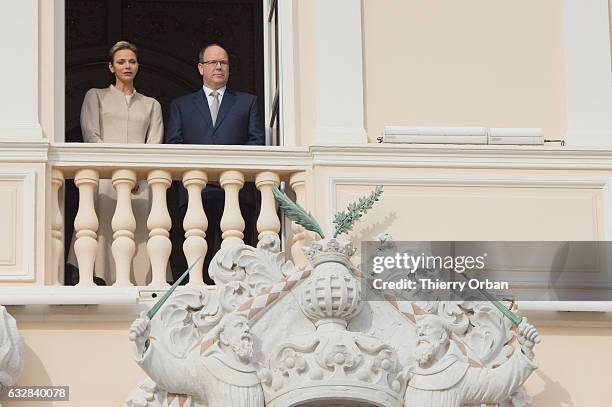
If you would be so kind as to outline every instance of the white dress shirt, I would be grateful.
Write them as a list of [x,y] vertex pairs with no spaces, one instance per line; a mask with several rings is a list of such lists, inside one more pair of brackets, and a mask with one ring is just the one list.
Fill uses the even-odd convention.
[[[203,89],[207,97],[208,105],[210,110],[213,101],[213,97],[209,94],[214,91],[213,90],[204,86],[203,85]],[[226,86],[224,86],[216,91],[218,92],[219,106],[220,106],[222,102],[223,96],[226,89]]]

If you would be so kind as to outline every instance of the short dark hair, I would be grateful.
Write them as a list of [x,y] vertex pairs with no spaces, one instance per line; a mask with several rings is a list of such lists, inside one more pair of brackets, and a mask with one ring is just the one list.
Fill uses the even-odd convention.
[[213,46],[216,46],[221,48],[225,51],[228,56],[228,60],[229,58],[229,52],[227,48],[221,44],[217,42],[212,42],[214,43],[209,43],[203,46],[199,52],[198,56],[198,60],[201,64],[203,62],[203,58],[205,51],[209,48]]

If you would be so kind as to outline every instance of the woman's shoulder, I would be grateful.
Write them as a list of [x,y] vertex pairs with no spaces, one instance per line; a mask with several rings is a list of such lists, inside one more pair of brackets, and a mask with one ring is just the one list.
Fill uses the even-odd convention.
[[155,98],[144,95],[140,93],[137,93],[143,102],[147,104],[148,105],[160,105],[160,104]]
[[100,98],[102,97],[110,91],[110,88],[91,88],[85,93],[85,98]]

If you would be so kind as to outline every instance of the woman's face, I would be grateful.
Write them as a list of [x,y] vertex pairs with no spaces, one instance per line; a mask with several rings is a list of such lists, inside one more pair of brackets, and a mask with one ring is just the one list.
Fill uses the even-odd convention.
[[128,49],[123,49],[116,52],[113,56],[113,62],[109,64],[109,68],[112,73],[114,73],[117,80],[123,82],[132,82],[137,74],[139,67],[136,54],[132,51]]

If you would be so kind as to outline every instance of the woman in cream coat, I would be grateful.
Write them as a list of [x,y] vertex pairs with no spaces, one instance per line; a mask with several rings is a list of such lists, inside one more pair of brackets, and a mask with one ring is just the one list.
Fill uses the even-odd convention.
[[[84,141],[90,143],[103,143],[158,144],[163,142],[163,127],[161,106],[156,100],[136,92],[134,88],[134,79],[138,72],[137,48],[129,42],[119,41],[109,51],[109,69],[115,76],[115,84],[103,89],[90,89],[85,96],[81,113],[81,125]],[[98,239],[98,249],[95,265],[95,275],[104,279],[108,286],[115,281],[115,265],[111,250],[113,235],[111,224],[116,204],[116,194],[110,180],[100,180],[96,211],[99,220]],[[150,264],[146,250],[148,233],[146,222],[150,208],[149,193],[145,181],[140,181],[132,192],[132,205],[137,225],[135,233],[136,252],[134,258],[131,279],[135,285],[144,285],[148,284]]]

